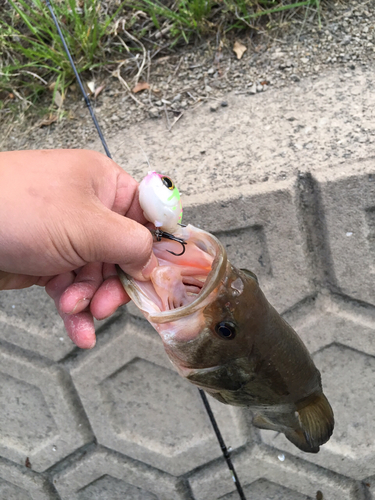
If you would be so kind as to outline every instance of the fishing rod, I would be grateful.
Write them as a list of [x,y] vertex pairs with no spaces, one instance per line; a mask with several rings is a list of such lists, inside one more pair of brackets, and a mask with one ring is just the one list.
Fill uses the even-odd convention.
[[[50,0],[44,0],[48,8],[61,40],[71,66],[92,119],[101,141],[106,154],[111,160],[112,158],[110,152],[93,109],[89,98],[85,90],[81,79],[79,75],[60,27]],[[218,425],[215,418],[208,400],[203,390],[199,389],[199,392],[220,446],[224,457],[241,500],[246,500],[243,490],[230,457],[230,452],[226,446]],[[178,241],[184,246],[183,241],[166,232],[160,231],[158,236]],[[185,250],[184,249],[181,255],[183,254]]]
[[218,425],[215,418],[205,392],[201,389],[198,389],[204,405],[211,422],[212,426],[214,430],[220,446],[228,467],[231,473],[233,481],[236,487],[241,500],[246,500],[241,484],[239,480],[233,464],[230,457],[230,451],[226,446]]

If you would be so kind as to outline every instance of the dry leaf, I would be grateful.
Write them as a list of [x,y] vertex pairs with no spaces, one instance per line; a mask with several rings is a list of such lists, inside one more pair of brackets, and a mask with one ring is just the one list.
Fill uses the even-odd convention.
[[60,108],[62,105],[64,100],[60,92],[58,91],[55,92],[54,101],[55,105]]
[[237,57],[237,59],[241,59],[244,53],[247,49],[244,45],[237,41],[236,41],[233,47],[233,51],[236,53]]
[[48,85],[48,89],[51,91],[53,91],[56,84],[55,80],[54,82],[52,82]]
[[98,98],[97,97],[105,87],[105,85],[102,85],[98,87],[95,90],[94,95],[94,99]]
[[92,95],[95,91],[95,82],[93,81],[86,83],[88,90],[89,88],[89,94]]
[[41,127],[48,126],[57,121],[58,118],[57,115],[50,114],[48,118],[45,118],[38,122],[37,123],[35,126],[35,128]]
[[150,85],[146,82],[138,82],[132,90],[133,93],[137,93],[143,90],[146,90],[150,88]]

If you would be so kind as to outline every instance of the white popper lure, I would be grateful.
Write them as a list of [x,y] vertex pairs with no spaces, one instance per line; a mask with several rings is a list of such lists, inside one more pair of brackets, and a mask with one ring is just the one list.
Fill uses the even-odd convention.
[[145,218],[154,224],[156,228],[172,234],[176,232],[178,228],[178,224],[181,223],[183,210],[179,192],[171,179],[167,176],[152,171],[142,180],[139,186],[139,202],[144,214]]

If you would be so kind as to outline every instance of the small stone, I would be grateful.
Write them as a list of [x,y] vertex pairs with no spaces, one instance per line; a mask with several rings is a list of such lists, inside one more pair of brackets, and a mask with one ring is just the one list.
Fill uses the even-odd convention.
[[228,102],[226,101],[222,101],[221,104],[222,107],[227,107],[228,106]]
[[215,73],[215,69],[211,67],[212,68],[209,68],[207,72],[209,76],[210,75],[213,75]]
[[263,90],[263,86],[260,84],[256,86],[256,91],[258,92],[262,92]]
[[159,110],[157,108],[153,107],[149,109],[149,114],[150,118],[155,119],[159,118]]
[[161,100],[159,100],[154,103],[156,106],[162,106],[163,104]]
[[251,95],[253,95],[257,93],[257,89],[255,84],[254,84],[250,86],[248,90],[248,93]]
[[220,105],[216,102],[215,102],[211,104],[210,107],[210,111],[212,112],[216,112],[218,110],[219,106]]
[[172,102],[177,102],[181,101],[181,95],[180,93],[176,95],[172,100]]
[[189,105],[188,104],[186,100],[183,100],[180,105],[182,109],[183,108],[185,108]]
[[212,88],[208,85],[205,86],[205,91],[208,93],[212,92]]
[[293,74],[290,75],[291,80],[295,82],[299,82],[300,80],[301,79],[297,76],[299,75],[297,75],[293,73]]

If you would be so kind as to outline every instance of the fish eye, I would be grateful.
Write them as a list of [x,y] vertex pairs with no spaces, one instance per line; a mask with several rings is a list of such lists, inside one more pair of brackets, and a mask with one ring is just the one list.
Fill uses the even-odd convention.
[[170,190],[173,190],[175,186],[174,185],[173,181],[168,177],[167,176],[163,176],[162,178],[161,176],[161,180],[166,187]]
[[232,339],[235,337],[236,333],[236,326],[234,323],[230,322],[224,322],[226,321],[218,323],[215,327],[215,330],[218,335],[223,338],[228,339]]

